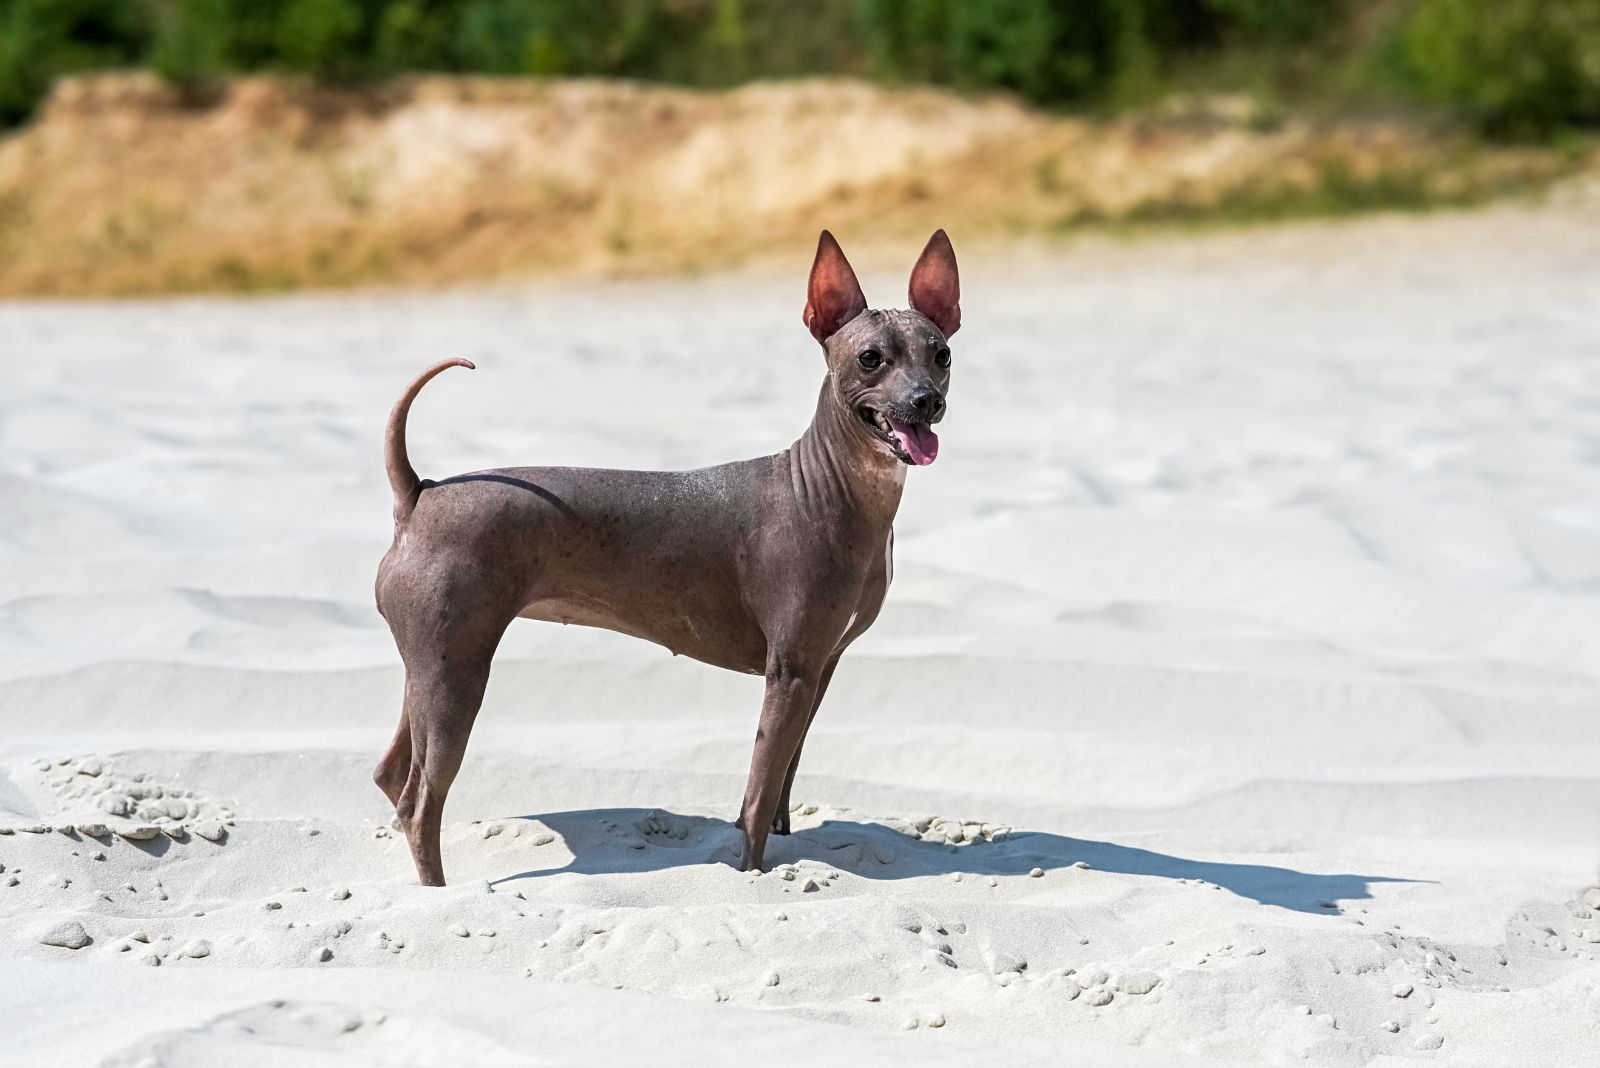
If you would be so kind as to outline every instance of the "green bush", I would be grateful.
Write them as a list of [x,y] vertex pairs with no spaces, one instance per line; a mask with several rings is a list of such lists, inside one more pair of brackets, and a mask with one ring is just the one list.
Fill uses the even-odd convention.
[[158,8],[148,60],[150,67],[168,81],[183,88],[194,88],[224,72],[227,67],[231,29],[227,0],[175,0]]
[[1404,30],[1405,55],[1423,90],[1494,134],[1515,137],[1546,136],[1566,126],[1600,118],[1600,4],[1594,0],[1424,0]]

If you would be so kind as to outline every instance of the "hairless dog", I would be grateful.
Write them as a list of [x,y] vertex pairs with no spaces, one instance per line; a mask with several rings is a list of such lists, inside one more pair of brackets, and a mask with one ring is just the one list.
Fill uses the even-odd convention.
[[932,236],[910,275],[909,310],[869,310],[852,268],[831,233],[821,232],[802,319],[824,350],[827,370],[811,425],[791,447],[774,455],[691,471],[665,472],[569,468],[508,468],[420,481],[407,457],[404,435],[409,408],[425,383],[448,366],[474,366],[459,358],[434,365],[411,384],[392,410],[386,433],[386,467],[394,495],[394,541],[377,571],[376,596],[405,666],[404,708],[397,731],[373,776],[395,807],[422,884],[444,885],[439,833],[446,797],[461,764],[500,638],[515,617],[605,628],[650,641],[708,664],[765,677],[765,691],[750,770],[737,824],[742,833],[741,870],[760,869],[769,833],[788,834],[790,794],[804,738],[843,651],[875,621],[892,575],[892,527],[908,466],[931,464],[939,451],[932,425],[944,417],[951,359],[947,340],[960,325],[958,271],[951,243],[942,229]]

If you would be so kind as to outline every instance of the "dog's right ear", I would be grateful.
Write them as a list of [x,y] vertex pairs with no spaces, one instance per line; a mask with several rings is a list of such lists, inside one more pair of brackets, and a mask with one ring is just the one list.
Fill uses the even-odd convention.
[[807,302],[803,314],[803,321],[814,337],[821,343],[867,308],[866,301],[856,276],[838,243],[829,231],[823,230],[820,235],[817,252],[809,277]]

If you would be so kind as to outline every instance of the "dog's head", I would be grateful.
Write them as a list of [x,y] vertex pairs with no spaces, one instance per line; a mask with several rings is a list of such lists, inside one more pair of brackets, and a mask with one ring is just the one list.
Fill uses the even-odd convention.
[[866,435],[871,444],[910,465],[930,465],[937,456],[939,441],[931,426],[944,418],[952,357],[948,340],[960,326],[959,285],[955,254],[944,229],[932,234],[910,277],[909,310],[869,310],[855,274],[834,237],[824,229],[810,275],[804,324],[824,347],[834,399],[856,418],[856,430]]

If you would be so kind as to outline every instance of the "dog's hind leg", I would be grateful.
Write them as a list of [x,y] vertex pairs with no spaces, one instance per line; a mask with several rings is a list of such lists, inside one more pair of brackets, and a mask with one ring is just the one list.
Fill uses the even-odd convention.
[[791,833],[791,794],[806,736],[824,697],[838,660],[837,656],[827,662],[819,678],[813,703],[798,745],[789,763],[772,826],[772,834],[787,835]]
[[447,796],[461,765],[472,728],[482,702],[499,633],[491,641],[474,647],[431,650],[422,657],[409,657],[405,708],[410,732],[411,757],[407,776],[396,804],[396,812],[407,839],[420,883],[431,886],[445,886],[440,841],[442,817]]

